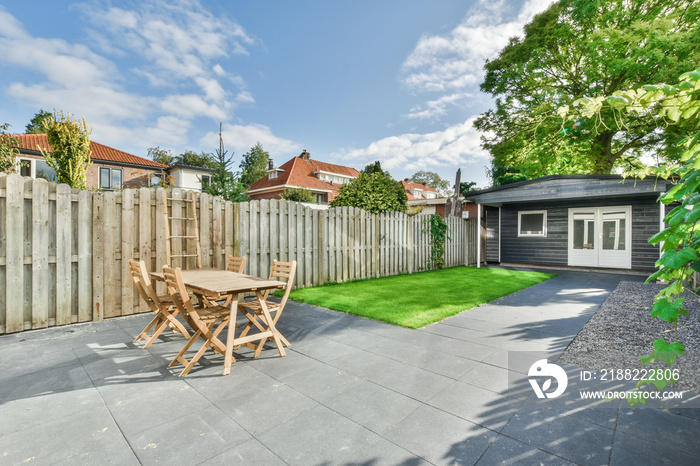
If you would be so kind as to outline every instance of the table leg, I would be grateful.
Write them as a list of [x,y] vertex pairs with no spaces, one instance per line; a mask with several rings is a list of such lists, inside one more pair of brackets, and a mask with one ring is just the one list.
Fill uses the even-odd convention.
[[236,295],[231,301],[230,319],[228,325],[228,330],[225,354],[225,362],[223,375],[228,375],[230,374],[232,362],[236,362],[233,356],[233,349],[235,337],[236,317],[238,306],[238,296]]
[[280,339],[280,335],[275,326],[275,324],[269,313],[265,301],[261,292],[257,289],[256,296],[260,304],[262,312],[268,324],[268,328],[272,333],[272,337],[276,345],[281,356],[286,356],[286,353],[283,347],[283,345]]

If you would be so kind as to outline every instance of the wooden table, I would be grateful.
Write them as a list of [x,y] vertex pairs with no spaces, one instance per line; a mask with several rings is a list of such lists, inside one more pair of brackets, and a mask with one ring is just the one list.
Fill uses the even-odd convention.
[[[276,329],[263,298],[263,292],[267,290],[284,288],[287,284],[280,281],[263,278],[217,269],[181,270],[184,285],[201,299],[212,300],[231,295],[231,313],[225,351],[225,365],[223,375],[229,375],[232,363],[236,361],[233,355],[233,347],[254,341],[272,337],[281,356],[286,356],[280,337],[280,332]],[[235,326],[238,303],[238,294],[248,292],[254,292],[259,302],[269,328],[265,331],[237,339],[235,337]],[[154,272],[150,274],[154,279],[164,281],[162,272]]]

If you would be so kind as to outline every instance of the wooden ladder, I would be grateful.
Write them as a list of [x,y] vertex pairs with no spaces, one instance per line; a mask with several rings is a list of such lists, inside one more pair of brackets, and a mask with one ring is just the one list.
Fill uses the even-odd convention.
[[[196,199],[194,191],[189,191],[187,196],[182,198],[170,197],[164,197],[164,206],[166,245],[166,254],[167,264],[172,267],[172,258],[180,258],[197,257],[197,268],[203,268],[198,225],[196,213]],[[185,212],[180,216],[175,217],[170,215],[168,209],[168,201],[171,201],[171,212],[175,202],[180,202],[185,204]],[[171,235],[170,221],[183,222],[180,230],[186,234]],[[186,254],[187,251],[186,242],[194,239],[196,247],[196,254]],[[173,250],[173,239],[181,241],[182,254],[172,254]],[[193,235],[187,235],[187,228],[188,224],[192,225],[194,233]]]

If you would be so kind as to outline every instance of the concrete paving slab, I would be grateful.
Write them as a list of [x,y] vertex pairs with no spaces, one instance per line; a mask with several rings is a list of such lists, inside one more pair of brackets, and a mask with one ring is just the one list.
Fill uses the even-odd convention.
[[[206,464],[469,464],[532,463],[622,464],[671,461],[683,465],[700,456],[696,440],[700,434],[700,410],[674,409],[675,414],[652,409],[590,408],[566,396],[549,400],[537,400],[521,366],[509,386],[509,355],[518,360],[518,350],[550,350],[545,356],[554,360],[620,281],[642,277],[560,271],[556,278],[416,331],[290,301],[279,326],[292,345],[283,359],[269,343],[258,360],[249,348],[239,348],[230,376],[222,377],[223,357],[209,350],[186,378],[177,377],[181,369],[166,367],[185,342],[182,336],[165,333],[148,349],[131,341],[151,318],[151,313],[0,337],[0,461],[13,464],[31,460],[32,464],[116,463],[123,464],[154,464],[202,461]],[[205,451],[197,454],[172,441],[178,433],[204,437]],[[575,380],[569,380],[572,391],[578,386]]]
[[377,438],[376,434],[327,408],[319,405],[298,415],[288,421],[273,427],[258,437],[259,441],[289,465],[333,464],[341,460],[350,452],[362,449],[364,445]]

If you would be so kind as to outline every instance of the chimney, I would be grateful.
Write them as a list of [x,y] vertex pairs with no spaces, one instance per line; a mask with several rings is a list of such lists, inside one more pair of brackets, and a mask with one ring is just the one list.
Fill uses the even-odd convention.
[[274,165],[273,160],[270,159],[268,165],[268,170],[272,170],[274,169]]
[[306,149],[304,149],[300,156],[302,159],[303,160],[308,161],[310,158],[310,154],[308,153]]

